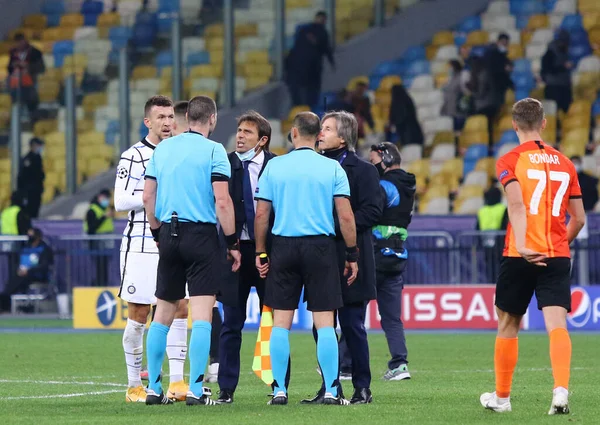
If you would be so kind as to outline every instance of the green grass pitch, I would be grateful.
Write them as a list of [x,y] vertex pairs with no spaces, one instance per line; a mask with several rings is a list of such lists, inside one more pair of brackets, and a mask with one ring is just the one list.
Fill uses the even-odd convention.
[[[410,369],[413,377],[410,381],[384,382],[381,377],[385,371],[388,352],[383,333],[370,334],[374,404],[359,406],[306,406],[298,404],[301,399],[314,393],[320,385],[320,378],[316,371],[315,349],[311,334],[292,333],[292,380],[289,406],[267,406],[269,389],[251,371],[255,332],[246,333],[242,350],[242,373],[234,405],[210,407],[204,406],[187,407],[184,403],[168,406],[151,406],[126,404],[124,394],[126,375],[120,332],[72,333],[44,333],[42,323],[36,323],[39,332],[0,332],[0,424],[179,424],[190,423],[213,424],[412,424],[516,424],[599,423],[600,413],[598,378],[600,370],[600,334],[572,334],[573,356],[571,382],[571,415],[559,417],[546,416],[551,400],[552,376],[549,367],[548,343],[545,334],[523,334],[520,338],[520,357],[513,384],[512,413],[498,414],[484,410],[479,403],[480,392],[493,391],[493,333],[408,333]],[[31,321],[0,320],[0,327],[33,326]],[[351,395],[352,383],[344,381],[346,395]],[[216,384],[210,384],[215,395],[218,388]]]

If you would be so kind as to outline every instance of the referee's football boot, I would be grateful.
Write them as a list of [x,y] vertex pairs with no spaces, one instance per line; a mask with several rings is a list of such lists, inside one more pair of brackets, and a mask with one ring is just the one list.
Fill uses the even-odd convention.
[[171,400],[162,392],[158,394],[149,388],[147,388],[146,391],[146,405],[162,405],[172,404],[175,403]]
[[[301,404],[323,404],[325,393],[325,387],[322,385],[321,387],[314,397],[301,400]],[[335,380],[334,385],[335,387],[336,385],[338,394],[343,398],[344,397],[343,390],[342,386],[339,381]]]
[[216,401],[211,399],[212,392],[210,388],[202,387],[203,393],[199,396],[194,394],[192,391],[188,391],[186,398],[186,405],[190,406],[195,405],[202,405],[213,406],[218,404]]
[[343,395],[334,396],[330,393],[325,393],[323,400],[323,404],[326,405],[344,405],[342,406],[350,405],[350,401],[349,401],[342,396]]
[[352,397],[350,401],[350,404],[368,404],[372,402],[373,400],[372,394],[370,389],[368,388],[356,388]]
[[286,393],[282,391],[278,391],[274,396],[267,404],[270,405],[287,405],[288,403],[288,398]]

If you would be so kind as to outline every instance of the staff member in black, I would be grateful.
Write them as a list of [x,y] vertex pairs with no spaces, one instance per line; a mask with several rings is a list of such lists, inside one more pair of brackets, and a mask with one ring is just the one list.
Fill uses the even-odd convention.
[[246,305],[251,288],[255,287],[260,300],[261,310],[264,298],[265,280],[261,279],[255,265],[255,251],[254,223],[256,204],[253,198],[259,178],[270,160],[276,156],[269,151],[271,128],[269,121],[255,111],[249,111],[238,118],[235,152],[227,154],[231,165],[231,177],[229,181],[229,192],[234,203],[236,235],[240,240],[240,248],[242,260],[239,272],[226,279],[227,291],[223,291],[218,300],[223,303],[224,320],[220,337],[219,350],[220,360],[218,378],[220,392],[217,402],[225,404],[233,402],[233,396],[239,381],[240,369],[240,352],[242,340],[242,331],[246,318]]
[[[355,152],[358,130],[357,120],[352,114],[343,111],[327,113],[322,120],[322,128],[319,137],[318,149],[324,151],[324,155],[339,162],[347,175],[350,186],[350,200],[356,223],[357,243],[360,253],[358,278],[350,287],[345,277],[340,273],[344,306],[338,310],[338,317],[341,329],[346,341],[352,361],[352,377],[354,393],[350,404],[364,404],[373,401],[370,389],[371,375],[369,363],[369,350],[366,330],[364,326],[367,302],[376,298],[375,262],[371,237],[371,229],[380,219],[383,209],[383,202],[379,185],[379,176],[374,166],[359,158]],[[345,245],[340,233],[336,230],[337,257],[340,270],[344,268]],[[323,386],[314,398],[303,400],[303,403],[322,403],[324,391]]]
[[29,143],[30,147],[29,153],[22,158],[18,176],[18,190],[26,196],[27,202],[25,207],[30,217],[34,219],[38,217],[42,199],[42,195],[44,191],[44,184],[45,176],[42,157],[44,142],[38,138],[32,138]]

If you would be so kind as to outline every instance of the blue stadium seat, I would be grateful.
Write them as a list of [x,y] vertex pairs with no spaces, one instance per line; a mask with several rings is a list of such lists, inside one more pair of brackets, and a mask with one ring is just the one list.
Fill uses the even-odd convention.
[[544,5],[546,12],[546,13],[550,13],[553,11],[556,4],[557,0],[544,0]]
[[115,49],[114,47],[114,43],[113,42],[113,47],[111,51],[109,52],[108,56],[108,60],[110,64],[118,64],[119,62],[119,49]]
[[468,173],[474,170],[476,166],[477,160],[466,160],[466,158],[463,162],[463,176],[469,175],[468,174]]
[[52,13],[54,14],[50,14],[46,15],[47,19],[47,25],[49,28],[52,27],[56,27],[60,25],[60,20],[63,14],[59,13]]
[[477,45],[479,46],[474,46],[472,47],[470,52],[470,56],[479,57],[483,57],[485,54],[487,50],[488,46],[482,45]]
[[530,90],[528,89],[516,89],[515,92],[515,100],[517,101],[522,100],[528,97],[529,97]]
[[163,51],[158,54],[155,60],[155,65],[159,71],[163,68],[168,67],[173,65],[173,55],[171,51],[170,50],[168,51]]
[[524,58],[522,59],[518,59],[513,62],[514,70],[514,72],[531,72],[531,64],[529,60],[529,59]]
[[178,0],[159,0],[158,11],[158,13],[169,13],[178,12],[180,9],[180,1]]
[[120,26],[118,27],[114,27],[109,30],[109,39],[112,43],[112,49],[118,49],[126,47],[128,43],[132,36],[132,29],[128,27]]
[[158,25],[157,22],[157,14],[149,12],[139,12],[136,16],[135,24],[136,26],[140,25],[144,25],[156,27]]
[[457,32],[468,33],[476,30],[480,30],[482,26],[481,22],[481,18],[478,16],[471,16],[462,20],[458,25],[456,29]]
[[517,134],[512,130],[507,130],[502,133],[502,134],[500,139],[496,145],[497,148],[507,143],[519,143],[519,140]]
[[569,59],[575,63],[578,63],[580,59],[592,54],[593,51],[589,43],[584,43],[576,45],[571,45],[569,48]]
[[82,5],[81,9],[81,13],[84,17],[84,26],[96,26],[97,22],[98,16],[103,13],[104,5],[103,1],[93,0],[86,0]]
[[409,64],[408,67],[403,74],[403,76],[410,77],[417,76],[423,74],[430,74],[430,65],[429,61],[425,60],[421,60],[419,61],[415,61]]
[[526,29],[531,15],[527,14],[520,14],[515,16],[516,26],[517,29],[521,30]]
[[132,38],[133,45],[139,48],[151,48],[156,36],[156,27],[151,25],[144,25],[140,24],[135,26]]
[[72,55],[74,51],[74,42],[69,40],[63,41],[58,41],[54,43],[53,48],[54,63],[55,67],[59,68],[63,66],[64,58],[66,56]]
[[535,87],[536,83],[533,75],[530,71],[524,72],[519,72],[515,71],[511,74],[511,78],[515,86],[515,89],[518,90],[520,89],[529,91]]
[[170,33],[172,29],[173,21],[177,19],[177,16],[170,12],[171,13],[159,13],[157,23],[157,28],[160,33]]
[[46,15],[62,14],[66,13],[66,8],[63,0],[47,0],[42,4],[41,12]]
[[372,72],[372,75],[386,76],[387,75],[398,75],[402,73],[406,68],[405,64],[401,61],[397,60],[389,61],[380,62],[375,68]]
[[454,42],[457,47],[459,47],[465,44],[467,39],[467,35],[464,33],[455,33],[454,36]]
[[561,29],[564,29],[570,32],[581,29],[584,30],[583,23],[581,15],[577,14],[572,14],[574,15],[569,15],[565,16],[560,26]]
[[201,65],[210,63],[210,56],[209,52],[205,51],[201,51],[197,52],[194,52],[189,54],[187,58],[187,65],[191,67],[192,66]]
[[592,107],[592,116],[594,116],[595,117],[600,115],[600,98],[594,102],[594,103]]
[[384,76],[382,75],[370,75],[369,78],[369,89],[371,90],[375,90],[378,88],[381,81]]
[[426,60],[426,52],[424,46],[411,46],[402,54],[401,59],[407,63],[420,60]]
[[116,141],[116,139],[119,134],[120,129],[120,125],[119,121],[113,120],[108,122],[107,129],[105,133],[105,137],[106,143],[110,145],[114,145]]
[[514,15],[528,15],[541,14],[545,13],[545,7],[543,2],[539,0],[512,0],[510,3],[510,13]]
[[466,161],[473,161],[477,162],[481,158],[487,157],[488,153],[488,146],[483,144],[476,144],[468,147],[467,151],[465,152],[464,159]]
[[143,119],[140,123],[138,131],[140,140],[147,136],[148,134],[148,129],[144,123]]
[[570,33],[570,44],[572,45],[589,44],[589,40],[587,32],[583,29],[576,29],[571,32]]

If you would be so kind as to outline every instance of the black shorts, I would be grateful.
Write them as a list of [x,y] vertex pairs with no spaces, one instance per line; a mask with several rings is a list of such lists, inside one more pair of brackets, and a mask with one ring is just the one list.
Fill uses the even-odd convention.
[[178,237],[171,237],[170,224],[163,223],[159,236],[159,258],[156,289],[155,296],[160,300],[175,301],[185,298],[185,288],[187,282],[189,296],[217,295],[219,291],[219,283],[218,276],[222,266],[219,257],[220,250],[216,226],[212,224],[184,223],[179,222]]
[[273,309],[286,310],[297,310],[301,295],[304,286],[307,309],[314,312],[327,311],[333,311],[343,306],[339,272],[338,267],[336,245],[333,238],[325,236],[295,237],[284,237],[274,236],[270,262],[270,268],[267,278],[265,290],[265,304]]
[[502,257],[499,275],[496,287],[496,296],[495,305],[501,310],[511,314],[524,315],[535,292],[538,305],[538,309],[551,306],[559,306],[571,311],[570,275],[571,267],[570,259],[564,257],[550,258],[546,260],[547,266],[543,267],[534,265],[519,257]]

